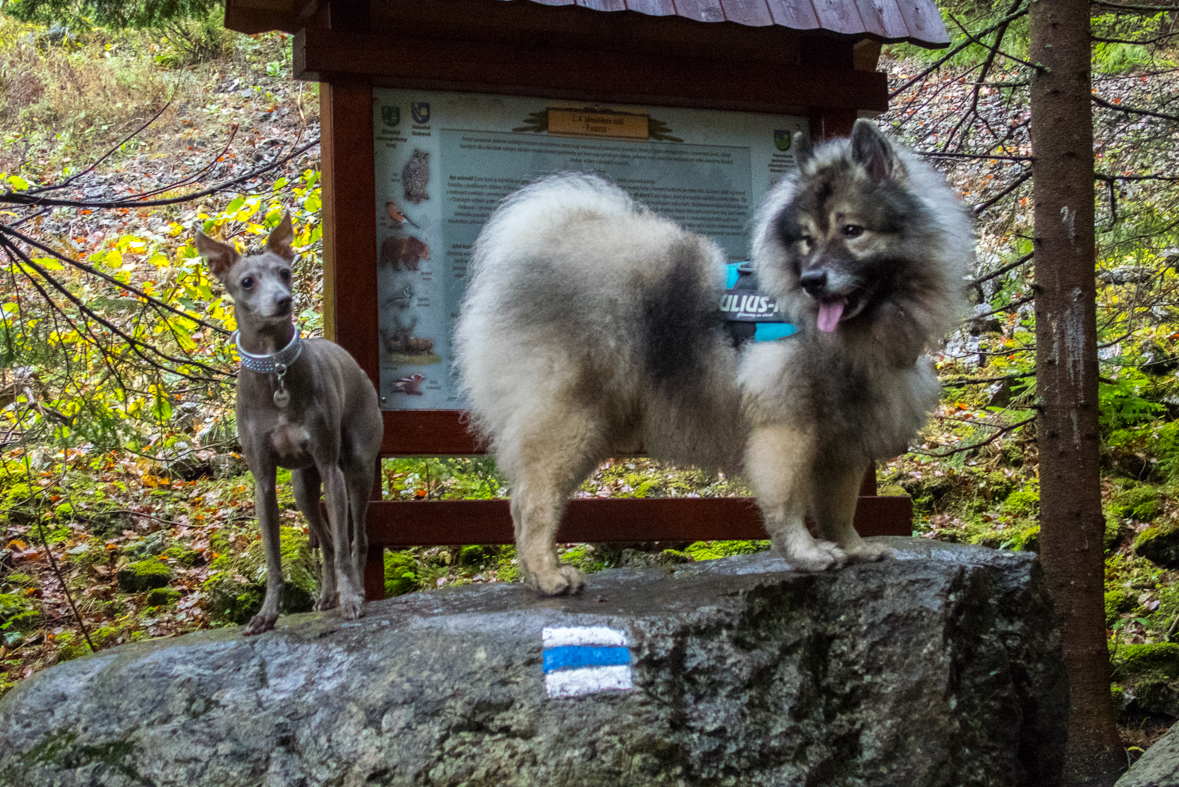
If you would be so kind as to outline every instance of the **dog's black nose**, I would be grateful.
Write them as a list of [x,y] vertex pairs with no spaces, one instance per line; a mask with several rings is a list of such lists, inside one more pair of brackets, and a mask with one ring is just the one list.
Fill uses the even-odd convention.
[[289,295],[285,295],[276,298],[275,303],[276,308],[281,312],[287,312],[291,309],[292,301],[292,297]]
[[825,291],[827,282],[827,273],[825,269],[811,269],[802,272],[799,278],[799,284],[810,296],[817,296],[821,294]]

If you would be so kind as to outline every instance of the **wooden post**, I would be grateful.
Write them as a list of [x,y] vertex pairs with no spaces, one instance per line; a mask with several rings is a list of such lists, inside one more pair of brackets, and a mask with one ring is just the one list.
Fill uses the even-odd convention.
[[[351,353],[379,389],[379,370],[377,280],[374,147],[372,121],[373,105],[371,84],[360,81],[321,83],[321,123],[324,291],[324,333]],[[364,584],[367,600],[384,598],[383,547],[379,541],[371,543],[364,571]],[[381,495],[380,459],[372,499],[379,502]]]

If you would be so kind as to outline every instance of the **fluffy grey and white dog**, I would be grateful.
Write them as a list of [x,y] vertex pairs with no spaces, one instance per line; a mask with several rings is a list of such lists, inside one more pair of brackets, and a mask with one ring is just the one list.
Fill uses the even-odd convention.
[[[938,344],[960,311],[973,245],[971,221],[964,207],[938,173],[882,136],[871,122],[857,121],[852,136],[814,149],[797,137],[799,169],[768,193],[755,219],[752,260],[762,289],[783,304],[801,332],[787,338],[736,346],[724,330],[718,305],[724,291],[725,255],[713,242],[647,210],[620,189],[593,175],[567,172],[538,180],[507,197],[485,225],[473,252],[473,274],[456,329],[458,367],[470,400],[472,419],[509,480],[519,562],[526,580],[543,594],[578,593],[585,581],[578,571],[559,563],[553,541],[565,502],[599,462],[614,455],[642,450],[656,459],[742,473],[752,482],[772,544],[794,568],[813,571],[887,556],[886,547],[863,541],[851,526],[861,479],[872,462],[902,452],[937,401],[939,382],[924,352]],[[819,532],[815,539],[803,521],[809,509]]]

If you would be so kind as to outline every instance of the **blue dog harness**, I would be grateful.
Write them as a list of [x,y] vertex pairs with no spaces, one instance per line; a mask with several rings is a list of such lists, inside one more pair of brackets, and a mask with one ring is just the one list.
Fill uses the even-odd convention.
[[723,316],[725,329],[733,345],[738,348],[750,341],[757,342],[772,341],[789,337],[799,332],[798,327],[788,321],[778,306],[775,298],[759,291],[752,264],[748,262],[727,264],[726,290],[720,301],[720,309]]

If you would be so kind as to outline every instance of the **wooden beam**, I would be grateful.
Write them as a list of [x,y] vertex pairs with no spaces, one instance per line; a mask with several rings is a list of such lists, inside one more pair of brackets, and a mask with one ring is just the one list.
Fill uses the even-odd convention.
[[[661,499],[574,499],[568,503],[556,538],[560,542],[688,542],[704,540],[758,540],[768,538],[755,502],[752,498],[665,498]],[[368,522],[370,549],[434,545],[512,544],[514,537],[509,500],[462,500],[458,501],[375,501],[370,504]],[[901,496],[861,496],[856,510],[855,527],[862,536],[912,535],[912,506],[910,498]]]
[[330,81],[370,74],[375,84],[399,87],[544,96],[568,99],[786,113],[812,108],[887,111],[887,78],[883,73],[838,69],[792,68],[752,62],[678,58],[506,45],[497,43],[432,40],[305,29],[295,36],[294,71],[296,78]]
[[384,412],[384,434],[381,452],[382,456],[458,456],[483,454],[484,450],[475,437],[466,428],[466,412],[457,410],[397,410]]

